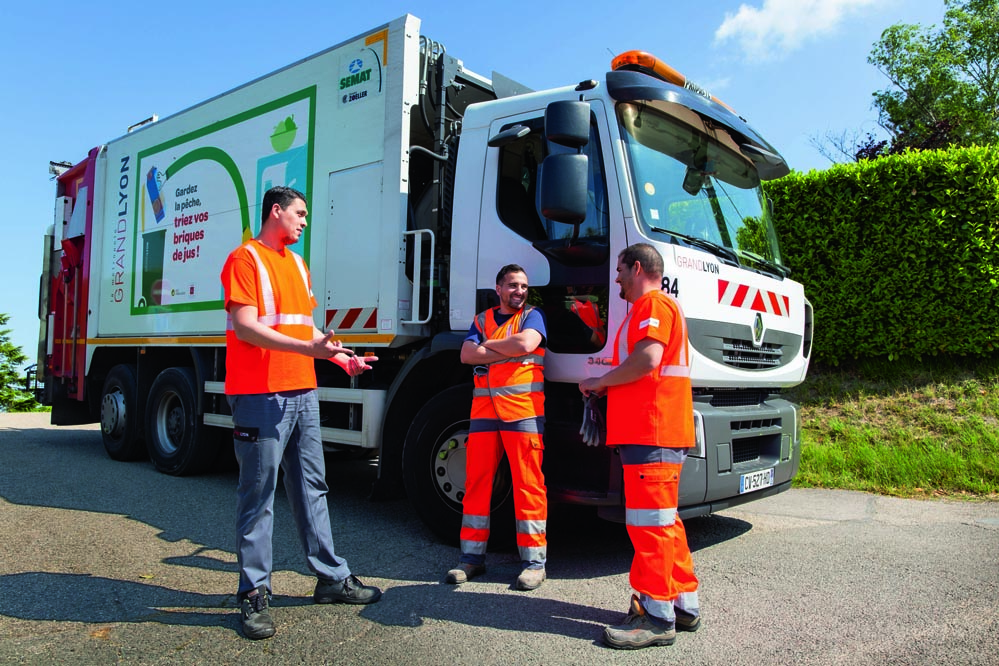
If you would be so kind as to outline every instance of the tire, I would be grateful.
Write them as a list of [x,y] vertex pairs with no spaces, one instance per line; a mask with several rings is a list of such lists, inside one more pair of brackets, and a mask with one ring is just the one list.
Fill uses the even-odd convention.
[[215,459],[218,451],[219,438],[212,428],[201,422],[196,411],[197,399],[197,390],[193,372],[188,368],[173,367],[163,370],[152,383],[146,407],[146,441],[149,457],[158,471],[171,475],[184,476],[199,473],[208,469]]
[[132,461],[144,458],[146,454],[141,435],[141,411],[138,407],[136,369],[134,365],[120,364],[113,367],[105,379],[101,394],[100,419],[102,440],[106,451],[111,459],[121,461]]
[[[416,415],[406,435],[403,452],[403,479],[409,499],[417,513],[430,530],[444,542],[455,544],[459,541],[465,483],[465,448],[468,436],[472,389],[471,383],[445,389],[429,401]],[[508,463],[501,462],[494,481],[491,506],[490,546],[508,548],[514,541],[512,482]]]

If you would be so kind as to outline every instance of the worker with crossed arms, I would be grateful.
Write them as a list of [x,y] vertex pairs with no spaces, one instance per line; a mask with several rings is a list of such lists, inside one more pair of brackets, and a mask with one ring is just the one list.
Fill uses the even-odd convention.
[[544,410],[543,375],[546,332],[545,321],[540,311],[527,304],[528,280],[523,268],[514,263],[500,269],[496,279],[496,291],[501,305],[478,314],[461,349],[461,362],[475,366],[470,428],[466,452],[466,483],[460,539],[461,555],[459,564],[447,573],[446,583],[461,584],[485,572],[485,558],[490,529],[490,508],[494,477],[505,451],[511,469],[518,547],[522,562],[522,570],[515,583],[519,590],[534,590],[545,581],[547,508],[546,488],[542,471]]

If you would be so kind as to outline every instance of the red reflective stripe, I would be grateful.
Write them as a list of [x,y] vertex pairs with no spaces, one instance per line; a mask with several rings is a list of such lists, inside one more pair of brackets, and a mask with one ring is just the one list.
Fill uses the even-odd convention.
[[345,329],[352,328],[355,321],[360,313],[360,308],[352,308],[348,310],[346,315],[338,328]]
[[749,291],[749,287],[745,285],[738,285],[734,296],[731,304],[737,307],[742,307],[745,299]]
[[776,294],[772,292],[767,292],[771,302],[773,310],[771,311],[778,315],[782,314],[780,304]]

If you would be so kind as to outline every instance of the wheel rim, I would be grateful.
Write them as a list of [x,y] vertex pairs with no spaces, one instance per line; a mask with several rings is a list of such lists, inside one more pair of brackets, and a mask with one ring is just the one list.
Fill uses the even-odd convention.
[[465,470],[468,429],[461,429],[441,438],[433,449],[432,470],[438,492],[446,499],[460,506],[464,495],[466,476]]
[[126,412],[124,394],[118,389],[104,395],[101,407],[101,428],[105,435],[114,438],[120,437],[125,428],[127,414]]
[[[469,432],[465,423],[462,426],[441,437],[433,450],[432,471],[438,493],[449,502],[456,506],[456,510],[461,511],[466,484],[466,468],[467,446]],[[506,465],[506,458],[504,454],[503,461],[498,468],[494,477],[491,505],[493,509],[504,501],[512,491],[512,481]]]
[[185,411],[180,396],[175,392],[169,391],[164,393],[159,403],[156,415],[157,445],[164,454],[171,456],[178,451],[184,435],[185,425]]

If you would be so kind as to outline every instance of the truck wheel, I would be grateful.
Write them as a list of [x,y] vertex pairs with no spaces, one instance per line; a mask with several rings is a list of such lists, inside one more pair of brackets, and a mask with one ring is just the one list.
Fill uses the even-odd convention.
[[102,439],[106,452],[112,460],[129,461],[141,459],[145,456],[145,450],[142,444],[140,423],[141,415],[137,406],[136,369],[134,365],[120,364],[113,367],[104,381],[101,397],[100,418]]
[[197,390],[193,372],[187,368],[174,367],[163,370],[152,384],[146,408],[146,439],[149,456],[158,471],[177,476],[195,474],[207,469],[216,457],[219,439],[207,426],[200,422],[196,410]]
[[[403,453],[403,479],[411,503],[424,523],[443,541],[456,544],[459,539],[465,483],[465,449],[468,437],[472,390],[472,384],[464,384],[446,389],[430,400],[416,415],[406,435]],[[491,523],[490,544],[497,547],[506,547],[514,542],[512,483],[508,465],[504,462],[500,466],[495,477],[491,505]]]

